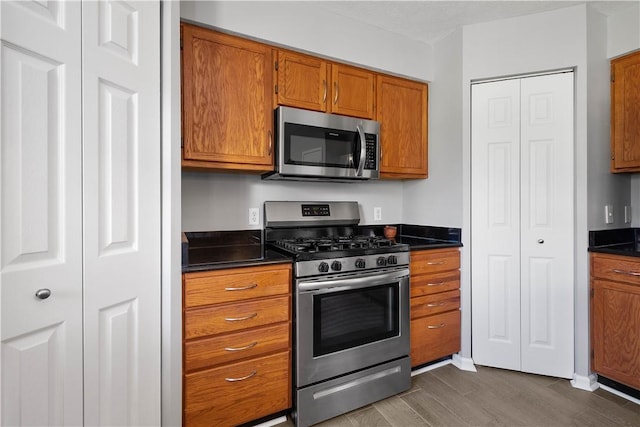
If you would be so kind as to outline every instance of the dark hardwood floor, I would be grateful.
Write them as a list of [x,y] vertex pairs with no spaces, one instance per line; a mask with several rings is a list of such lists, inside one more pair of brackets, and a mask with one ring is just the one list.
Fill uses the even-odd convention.
[[[412,387],[409,391],[332,419],[318,425],[324,427],[357,427],[466,426],[621,426],[640,427],[640,405],[631,402],[601,389],[589,392],[573,388],[567,380],[479,366],[477,373],[462,371],[451,365],[446,365],[412,378]],[[292,427],[293,423],[288,420],[276,427]]]

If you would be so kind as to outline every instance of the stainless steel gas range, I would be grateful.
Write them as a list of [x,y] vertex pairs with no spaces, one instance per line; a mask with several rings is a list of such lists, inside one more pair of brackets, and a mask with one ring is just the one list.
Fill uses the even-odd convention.
[[293,381],[294,403],[294,419],[297,426],[308,426],[406,390],[410,387],[409,246],[378,236],[362,236],[357,234],[359,211],[357,202],[265,202],[265,239],[270,246],[294,257],[294,377]]

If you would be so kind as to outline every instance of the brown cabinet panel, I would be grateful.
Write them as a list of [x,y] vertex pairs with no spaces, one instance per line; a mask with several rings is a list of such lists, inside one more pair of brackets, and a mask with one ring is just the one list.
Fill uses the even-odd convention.
[[437,293],[460,289],[460,275],[458,270],[457,270],[440,273],[416,275],[411,277],[411,298]]
[[376,88],[377,98],[376,106],[377,110],[377,119],[380,123],[380,138],[382,151],[381,166],[380,170],[383,178],[426,178],[428,174],[428,140],[427,117],[428,89],[426,84],[385,75],[378,75]]
[[460,351],[461,340],[460,327],[460,310],[455,310],[449,312],[420,318],[411,321],[411,352],[412,366],[415,366],[444,357]]
[[416,251],[411,252],[411,262],[410,267],[412,275],[428,274],[452,270],[458,270],[460,267],[460,257],[458,248],[447,248],[447,249]]
[[640,259],[636,259],[631,257],[623,257],[619,256],[594,253],[591,257],[591,266],[592,276],[613,281],[624,282],[630,284],[640,285]]
[[411,318],[414,319],[453,310],[458,310],[460,307],[460,290],[454,290],[450,291],[429,295],[419,297],[411,298]]
[[327,76],[327,62],[319,58],[285,50],[278,50],[277,82],[277,104],[319,111],[326,111],[326,102],[329,95],[329,84]]
[[592,342],[593,352],[592,369],[601,375],[632,387],[640,389],[640,286],[618,283],[596,279],[592,281],[593,294],[592,299]]
[[185,338],[188,339],[241,330],[269,324],[288,321],[290,314],[290,296],[285,296],[215,305],[202,308],[187,310],[184,315]]
[[259,172],[273,170],[273,155],[272,62],[272,50],[270,46],[182,23],[183,46],[182,55],[182,107],[183,129],[183,167],[197,168],[230,169]]
[[290,332],[291,324],[287,322],[224,335],[218,335],[208,338],[190,341],[186,342],[184,350],[185,372],[237,361],[243,359],[259,356],[263,354],[290,349]]
[[330,112],[339,114],[369,119],[374,119],[375,85],[375,74],[369,71],[345,65],[337,64],[332,64],[331,69],[331,95]]
[[186,426],[231,426],[241,424],[291,407],[290,370],[290,351],[254,359],[204,371],[185,375],[184,388],[185,397],[184,422]]
[[290,291],[291,283],[291,265],[279,265],[277,266],[251,267],[192,273],[188,273],[184,275],[185,284],[184,305],[188,308],[212,304],[250,299],[259,297],[286,294]]
[[611,60],[611,72],[612,76],[611,88],[611,172],[640,172],[640,51]]

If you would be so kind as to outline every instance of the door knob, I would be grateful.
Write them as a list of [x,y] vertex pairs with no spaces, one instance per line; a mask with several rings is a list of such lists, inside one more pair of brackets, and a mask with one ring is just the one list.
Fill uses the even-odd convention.
[[538,241],[536,241],[540,244],[543,244],[544,242],[544,240],[542,239],[538,239]]
[[48,298],[51,294],[51,293],[50,289],[44,288],[43,289],[39,289],[35,294],[36,297],[43,300]]

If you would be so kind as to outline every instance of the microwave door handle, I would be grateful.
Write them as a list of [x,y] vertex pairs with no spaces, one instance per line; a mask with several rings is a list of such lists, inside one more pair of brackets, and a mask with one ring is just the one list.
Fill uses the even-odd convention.
[[356,176],[362,176],[364,168],[366,153],[366,143],[365,134],[363,130],[360,125],[356,125],[356,130],[359,135],[360,143],[360,154],[358,166],[356,173]]

